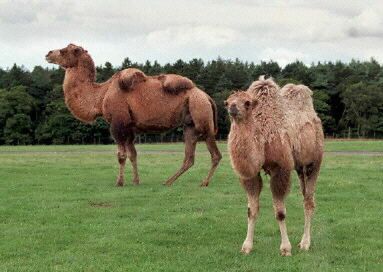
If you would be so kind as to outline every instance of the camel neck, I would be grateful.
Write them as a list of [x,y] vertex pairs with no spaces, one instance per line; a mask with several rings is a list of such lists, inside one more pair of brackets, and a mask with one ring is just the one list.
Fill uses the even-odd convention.
[[236,124],[242,126],[248,126],[248,125],[253,123],[252,120],[253,120],[253,116],[251,115],[251,111],[250,113],[245,113],[248,115],[243,116],[240,120],[236,121],[233,122]]
[[77,67],[67,68],[66,70],[63,87],[65,99],[65,102],[69,109],[76,118],[84,122],[89,123],[93,121],[102,114],[102,103],[109,83],[96,84],[94,81],[95,76],[94,67],[85,66],[80,63]]
[[238,122],[239,121],[233,121],[232,124],[232,129],[237,129],[246,132],[251,133],[253,129],[253,125],[255,125],[251,122],[252,118],[247,118]]

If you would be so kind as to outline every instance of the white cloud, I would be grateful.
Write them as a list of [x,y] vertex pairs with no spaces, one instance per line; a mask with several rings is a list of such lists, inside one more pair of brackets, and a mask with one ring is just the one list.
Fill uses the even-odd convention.
[[174,47],[183,47],[187,46],[194,47],[205,47],[209,48],[220,47],[227,45],[235,41],[239,36],[233,29],[227,28],[208,26],[178,26],[176,27],[171,27],[161,30],[151,32],[147,35],[146,40],[149,46],[159,46],[164,45],[171,48]]
[[364,11],[354,18],[350,24],[349,33],[350,37],[366,37],[370,36],[383,37],[383,19],[381,16],[381,12],[367,7]]
[[173,61],[180,58],[187,59],[198,57],[208,60],[220,56],[224,58],[236,58],[256,62],[266,58],[287,62],[299,58],[307,63],[320,60],[349,60],[353,58],[365,59],[372,56],[383,61],[383,16],[383,5],[380,0],[350,1],[310,0],[261,0],[257,1],[247,0],[232,1],[226,0],[196,0],[126,1],[110,0],[106,1],[42,0],[0,0],[0,67],[11,66],[14,62],[32,67],[36,65],[46,65],[43,57],[49,49],[62,47],[71,42],[78,43],[88,49],[98,65],[108,60],[118,66],[124,57],[129,57],[135,61],[156,60],[163,62]]

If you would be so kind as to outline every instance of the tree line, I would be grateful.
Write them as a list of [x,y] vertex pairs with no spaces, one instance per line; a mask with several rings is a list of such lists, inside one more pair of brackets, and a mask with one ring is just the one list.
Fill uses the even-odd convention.
[[[308,66],[298,60],[283,67],[276,62],[272,61],[258,63],[228,60],[220,58],[206,62],[201,59],[193,59],[187,62],[182,60],[162,65],[156,61],[152,62],[138,63],[126,58],[119,67],[115,67],[109,62],[97,67],[97,81],[102,82],[108,79],[117,71],[130,67],[138,68],[148,75],[155,75],[163,73],[174,73],[188,77],[216,101],[218,108],[219,139],[226,139],[230,122],[224,108],[224,101],[233,90],[245,89],[261,75],[272,76],[280,86],[289,83],[301,83],[310,87],[313,91],[314,105],[323,123],[325,133],[327,137],[346,137],[383,138],[383,67],[376,60],[362,61],[314,63]],[[60,68],[46,68],[36,65],[31,72],[22,66],[14,65],[9,69],[0,69],[0,144],[16,145],[21,144],[60,144],[111,143],[108,125],[100,117],[93,125],[83,124],[72,116],[64,103],[62,85],[65,71]],[[145,134],[136,139],[141,142],[176,141],[182,140],[182,129],[176,129],[160,135]]]

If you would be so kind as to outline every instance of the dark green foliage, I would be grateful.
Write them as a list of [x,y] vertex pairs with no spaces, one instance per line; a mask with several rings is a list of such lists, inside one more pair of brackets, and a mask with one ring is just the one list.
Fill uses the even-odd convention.
[[31,119],[31,116],[36,106],[36,100],[32,96],[27,93],[26,87],[22,86],[15,86],[17,87],[12,87],[8,90],[0,90],[0,143],[13,144],[28,144],[33,142],[32,131],[33,133],[33,127]]
[[259,65],[250,64],[250,76],[251,81],[257,80],[259,76],[264,75],[269,77],[278,78],[280,75],[282,69],[281,68],[277,62],[272,61],[266,62],[262,61]]
[[382,118],[383,114],[383,93],[381,87],[373,83],[364,83],[360,82],[349,86],[342,94],[343,101],[345,105],[344,117],[340,120],[343,125],[355,128],[358,136],[364,136],[366,132],[373,130],[381,131]]
[[[233,90],[245,89],[261,75],[272,76],[282,86],[287,83],[306,84],[313,90],[314,105],[323,123],[326,135],[338,137],[383,137],[383,67],[374,59],[363,62],[353,60],[349,63],[335,62],[319,63],[308,66],[298,60],[281,68],[278,63],[271,60],[257,64],[244,62],[237,59],[233,61],[220,58],[204,63],[203,59],[193,59],[187,62],[180,59],[175,62],[162,65],[157,62],[147,61],[143,64],[132,62],[129,58],[125,58],[120,67],[115,67],[109,62],[97,67],[97,81],[101,82],[106,80],[119,70],[131,67],[139,68],[149,75],[155,75],[163,73],[175,73],[188,77],[209,94],[217,102],[218,112],[219,138],[225,138],[229,130],[229,122],[223,102]],[[108,126],[101,118],[91,125],[83,124],[74,118],[64,104],[62,85],[65,73],[63,69],[50,69],[37,66],[31,71],[15,64],[9,69],[0,69],[0,144],[75,143],[111,143]],[[182,134],[179,129],[160,135],[143,135],[139,141],[180,140]]]
[[111,63],[110,62],[106,62],[104,66],[101,66],[96,68],[97,74],[97,81],[99,82],[103,82],[107,80],[116,72]]
[[32,123],[30,118],[31,117],[25,114],[19,113],[7,118],[4,130],[4,135],[5,143],[13,145],[16,144],[30,144],[32,141],[31,132],[32,134]]
[[313,74],[310,68],[306,66],[306,65],[299,61],[296,61],[296,62],[286,65],[282,72],[282,77],[284,78],[288,78],[293,79],[306,85],[310,85],[314,80]]
[[314,106],[314,107],[322,121],[323,127],[325,131],[329,132],[333,132],[336,130],[336,126],[334,118],[330,115],[329,94],[322,90],[314,90],[313,94]]

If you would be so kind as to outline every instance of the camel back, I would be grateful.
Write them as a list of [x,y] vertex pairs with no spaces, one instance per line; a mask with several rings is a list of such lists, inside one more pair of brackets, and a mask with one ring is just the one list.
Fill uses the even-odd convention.
[[[185,77],[174,74],[163,74],[165,75],[153,76],[152,78],[159,80],[161,83],[163,91],[172,94],[176,95],[184,91],[191,89],[195,87],[194,83],[189,79]],[[118,83],[121,90],[126,91],[132,91],[139,84],[146,81],[151,76],[146,76],[143,72],[138,69],[133,68],[129,68],[122,71],[118,74]]]

